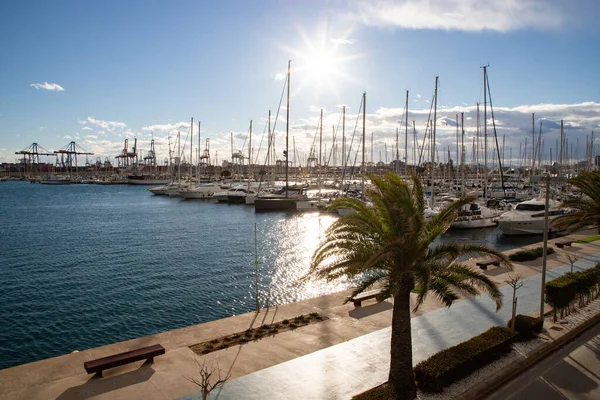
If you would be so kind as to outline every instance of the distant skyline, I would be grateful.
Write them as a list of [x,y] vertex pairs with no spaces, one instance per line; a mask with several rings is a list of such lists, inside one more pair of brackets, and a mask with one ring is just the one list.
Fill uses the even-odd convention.
[[[191,117],[202,124],[202,143],[210,137],[211,155],[221,161],[231,157],[230,135],[233,131],[235,150],[247,151],[248,124],[253,120],[253,162],[264,163],[266,138],[259,149],[269,109],[275,117],[286,78],[287,61],[292,59],[290,122],[290,143],[295,142],[299,159],[308,156],[318,128],[320,109],[324,108],[324,145],[330,152],[334,127],[340,124],[341,105],[347,105],[346,134],[352,136],[363,91],[367,93],[367,143],[373,133],[374,149],[368,149],[368,160],[390,162],[395,158],[396,131],[399,127],[399,158],[404,158],[404,93],[409,90],[409,123],[415,120],[418,143],[422,142],[436,75],[440,81],[438,96],[438,153],[444,161],[449,150],[456,161],[456,114],[464,113],[466,160],[470,162],[476,117],[476,102],[483,102],[483,65],[487,65],[499,141],[505,140],[505,158],[517,159],[526,137],[531,147],[531,112],[535,112],[537,130],[542,121],[545,158],[555,146],[561,118],[574,156],[583,158],[586,139],[593,129],[600,146],[600,87],[598,75],[600,36],[594,18],[600,15],[600,5],[592,0],[525,0],[512,2],[479,0],[265,1],[223,1],[212,4],[194,1],[6,1],[0,3],[0,162],[14,162],[18,157],[14,153],[36,142],[49,151],[61,149],[72,140],[93,154],[88,161],[115,157],[121,152],[125,138],[138,140],[138,149],[145,155],[153,137],[160,163],[168,156],[168,144],[180,131],[185,141]],[[277,123],[276,144],[277,158],[282,158],[285,122],[284,108]],[[409,133],[408,160],[412,161],[412,127]],[[197,142],[197,124],[194,128],[194,146]]]

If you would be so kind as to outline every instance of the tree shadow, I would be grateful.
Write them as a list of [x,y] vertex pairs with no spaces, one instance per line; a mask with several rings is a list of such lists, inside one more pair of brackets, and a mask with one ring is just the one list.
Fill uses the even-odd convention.
[[374,304],[363,307],[356,307],[348,312],[349,316],[356,319],[360,319],[381,312],[392,309],[394,307],[390,302],[384,301]]
[[93,376],[86,382],[78,386],[69,388],[57,397],[57,400],[73,400],[86,399],[117,390],[149,380],[155,372],[151,367],[152,363],[147,360],[139,369],[122,374],[104,378]]

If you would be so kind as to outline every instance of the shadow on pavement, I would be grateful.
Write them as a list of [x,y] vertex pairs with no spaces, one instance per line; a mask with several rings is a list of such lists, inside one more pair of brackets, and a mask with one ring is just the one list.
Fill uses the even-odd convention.
[[379,303],[378,303],[364,307],[357,307],[352,310],[348,312],[348,315],[353,318],[360,319],[381,312],[392,309],[394,307],[390,302],[384,301]]
[[149,380],[155,372],[150,363],[144,363],[139,369],[122,374],[104,378],[99,378],[94,376],[82,385],[70,388],[57,397],[57,400],[87,399],[116,390],[143,382]]

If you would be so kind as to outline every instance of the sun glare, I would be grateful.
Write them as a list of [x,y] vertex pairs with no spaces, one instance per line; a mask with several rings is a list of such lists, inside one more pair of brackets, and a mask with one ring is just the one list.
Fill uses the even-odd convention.
[[332,52],[325,49],[314,49],[312,52],[308,53],[304,56],[303,64],[305,64],[299,68],[303,68],[310,79],[318,82],[323,81],[330,81],[337,75],[339,75],[338,65],[338,61],[332,53]]
[[338,90],[342,80],[347,81],[356,81],[348,72],[351,68],[349,62],[363,56],[352,52],[351,45],[355,42],[347,37],[353,32],[349,31],[339,38],[333,38],[326,34],[324,30],[311,39],[301,28],[300,33],[304,43],[304,49],[286,48],[292,54],[293,66],[293,73],[296,78],[297,85],[294,91],[299,91],[305,88],[314,91],[315,101],[319,98],[321,92],[328,92],[339,96]]

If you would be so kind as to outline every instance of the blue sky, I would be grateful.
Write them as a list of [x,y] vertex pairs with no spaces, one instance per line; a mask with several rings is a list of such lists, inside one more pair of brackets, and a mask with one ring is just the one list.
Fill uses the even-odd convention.
[[[572,144],[579,138],[582,156],[586,134],[600,125],[600,88],[598,75],[600,35],[592,18],[600,14],[600,6],[591,0],[559,1],[552,0],[490,1],[481,0],[265,1],[4,1],[0,5],[0,161],[15,161],[14,152],[36,142],[49,150],[56,150],[73,140],[102,158],[117,156],[125,138],[137,137],[142,151],[148,151],[150,136],[154,135],[161,159],[167,156],[167,136],[187,132],[190,116],[202,121],[202,137],[210,137],[212,153],[230,154],[229,132],[235,132],[235,150],[242,148],[250,119],[254,120],[255,144],[259,142],[269,108],[276,113],[288,59],[292,59],[290,125],[299,153],[307,154],[318,123],[319,108],[325,108],[325,131],[331,136],[331,126],[339,121],[340,104],[349,105],[347,126],[353,126],[363,90],[367,92],[368,131],[374,134],[376,162],[386,145],[389,151],[395,143],[395,128],[403,117],[405,90],[410,90],[409,121],[415,119],[418,131],[423,132],[436,74],[440,76],[439,117],[454,119],[456,112],[466,112],[467,141],[474,135],[474,104],[483,99],[481,65],[488,64],[492,97],[499,121],[498,128],[515,153],[531,130],[531,111],[547,122],[548,147],[553,146],[557,121],[564,118]],[[441,120],[439,149],[453,145],[453,130]],[[278,130],[285,126],[280,119]]]

